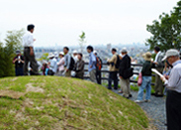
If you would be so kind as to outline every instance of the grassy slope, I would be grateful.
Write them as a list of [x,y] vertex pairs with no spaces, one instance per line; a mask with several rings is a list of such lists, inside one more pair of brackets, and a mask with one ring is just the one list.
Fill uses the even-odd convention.
[[54,77],[20,77],[18,78],[8,78],[0,79],[0,90],[7,89],[16,91],[25,92],[26,88],[26,84],[31,83],[35,87],[39,87],[44,89],[44,93],[40,93],[28,92],[25,96],[18,100],[7,98],[0,98],[0,129],[16,129],[20,130],[29,129],[52,129],[56,130],[67,129],[98,129],[133,130],[131,129],[140,130],[144,129],[148,127],[148,120],[145,114],[139,106],[133,102],[129,100],[123,98],[110,91],[103,87],[93,83],[86,81],[68,78]]

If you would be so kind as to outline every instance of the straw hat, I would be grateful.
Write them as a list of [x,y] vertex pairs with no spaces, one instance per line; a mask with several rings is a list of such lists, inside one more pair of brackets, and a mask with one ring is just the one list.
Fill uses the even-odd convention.
[[149,52],[145,52],[147,53],[143,54],[143,58],[147,61],[151,61],[152,57],[152,54]]
[[48,56],[48,58],[52,58],[56,56],[52,53],[51,52]]

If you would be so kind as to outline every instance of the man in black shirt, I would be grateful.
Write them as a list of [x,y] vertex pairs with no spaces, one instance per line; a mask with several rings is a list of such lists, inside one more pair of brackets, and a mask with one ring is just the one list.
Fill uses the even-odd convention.
[[18,51],[20,50],[16,51],[16,55],[17,54],[15,58],[13,60],[13,64],[15,64],[15,70],[16,76],[23,76],[23,71],[24,61],[24,57],[22,56],[20,51]]

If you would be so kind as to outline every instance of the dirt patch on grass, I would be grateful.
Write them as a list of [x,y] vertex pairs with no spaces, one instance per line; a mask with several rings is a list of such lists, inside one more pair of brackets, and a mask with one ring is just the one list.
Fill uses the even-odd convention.
[[18,99],[23,96],[25,95],[25,93],[13,91],[11,90],[0,90],[0,97],[9,97],[13,99]]
[[26,92],[35,92],[44,93],[44,89],[43,89],[39,87],[32,87],[34,86],[30,83],[29,83],[27,84],[26,85]]

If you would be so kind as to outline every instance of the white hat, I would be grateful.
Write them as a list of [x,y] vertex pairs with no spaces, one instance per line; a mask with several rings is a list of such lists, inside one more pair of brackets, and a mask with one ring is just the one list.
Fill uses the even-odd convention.
[[73,54],[78,53],[75,49],[73,52]]
[[179,52],[175,49],[169,49],[166,53],[166,54],[162,60],[163,61],[167,59],[168,57],[173,56],[179,56]]
[[64,52],[60,52],[59,55],[63,55],[64,57]]
[[95,49],[93,52],[94,55],[96,53],[97,55],[97,51]]
[[54,52],[54,56],[57,57],[58,57],[58,52]]
[[122,47],[121,53],[127,53],[127,50],[125,46],[123,49]]
[[49,53],[48,58],[51,58],[56,56],[52,53]]

